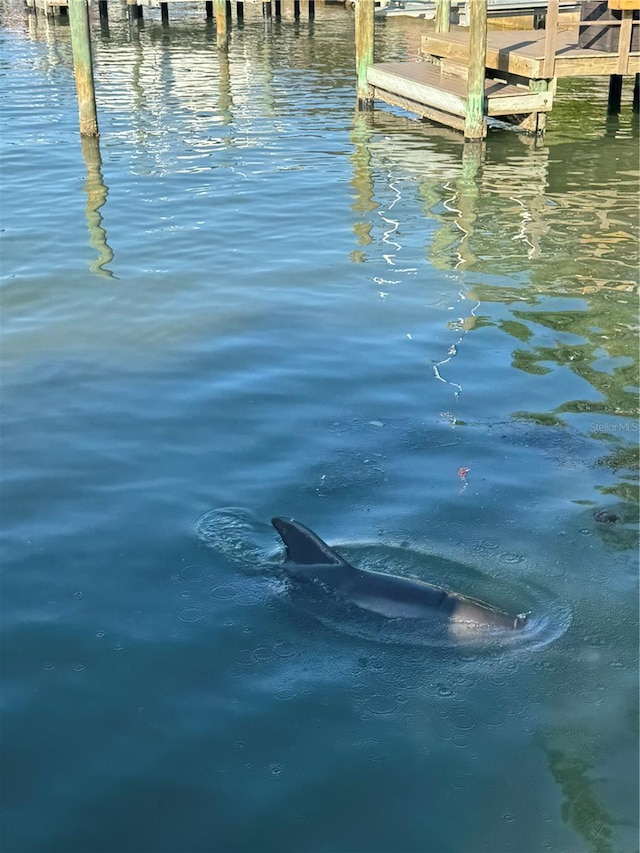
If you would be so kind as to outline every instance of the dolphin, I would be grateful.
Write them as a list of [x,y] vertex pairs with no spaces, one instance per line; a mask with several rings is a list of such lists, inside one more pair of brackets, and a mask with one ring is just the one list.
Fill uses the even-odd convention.
[[291,518],[275,517],[271,522],[283,540],[286,550],[283,568],[287,575],[297,580],[313,582],[336,594],[345,601],[362,609],[393,619],[420,619],[433,621],[439,619],[452,635],[458,638],[489,628],[520,630],[525,626],[528,614],[511,615],[486,603],[435,586],[420,580],[356,568],[346,561],[309,528]]

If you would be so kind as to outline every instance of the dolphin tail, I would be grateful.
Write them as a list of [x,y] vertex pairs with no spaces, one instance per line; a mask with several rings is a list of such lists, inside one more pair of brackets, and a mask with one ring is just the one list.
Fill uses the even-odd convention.
[[285,563],[293,563],[301,565],[327,565],[351,567],[331,548],[312,531],[295,520],[281,517],[275,517],[270,521],[280,535],[286,547]]

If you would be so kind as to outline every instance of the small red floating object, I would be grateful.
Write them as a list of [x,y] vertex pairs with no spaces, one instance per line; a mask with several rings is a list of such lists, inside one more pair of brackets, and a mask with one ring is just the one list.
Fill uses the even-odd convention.
[[460,467],[457,472],[458,476],[461,480],[465,480],[468,473],[469,473],[471,469],[466,467]]

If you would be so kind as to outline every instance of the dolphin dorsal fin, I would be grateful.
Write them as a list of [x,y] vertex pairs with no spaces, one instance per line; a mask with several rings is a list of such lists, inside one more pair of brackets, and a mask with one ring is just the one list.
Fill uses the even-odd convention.
[[338,554],[312,531],[300,523],[292,519],[276,517],[271,522],[280,535],[286,547],[286,561],[302,565],[337,565],[350,566]]

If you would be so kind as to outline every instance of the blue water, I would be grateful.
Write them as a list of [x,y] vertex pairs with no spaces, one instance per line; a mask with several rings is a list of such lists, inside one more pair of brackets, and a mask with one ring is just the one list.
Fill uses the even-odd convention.
[[[8,853],[537,853],[624,853],[638,849],[637,399],[638,135],[627,93],[618,119],[606,119],[606,81],[562,81],[544,143],[492,132],[482,162],[454,133],[383,108],[370,117],[354,114],[352,19],[350,11],[319,6],[316,20],[265,25],[251,6],[243,29],[234,26],[228,62],[215,51],[215,33],[196,8],[177,10],[167,31],[151,11],[131,30],[114,3],[109,29],[93,24],[100,145],[80,145],[68,28],[7,3],[1,11],[3,402],[2,565],[2,849]],[[420,578],[517,612],[531,611],[529,629],[503,643],[434,643],[414,625],[386,621],[290,588],[277,568],[283,553],[268,520],[274,515],[297,516],[358,566]],[[395,20],[378,28],[376,51],[384,59],[416,56],[422,24]]]

